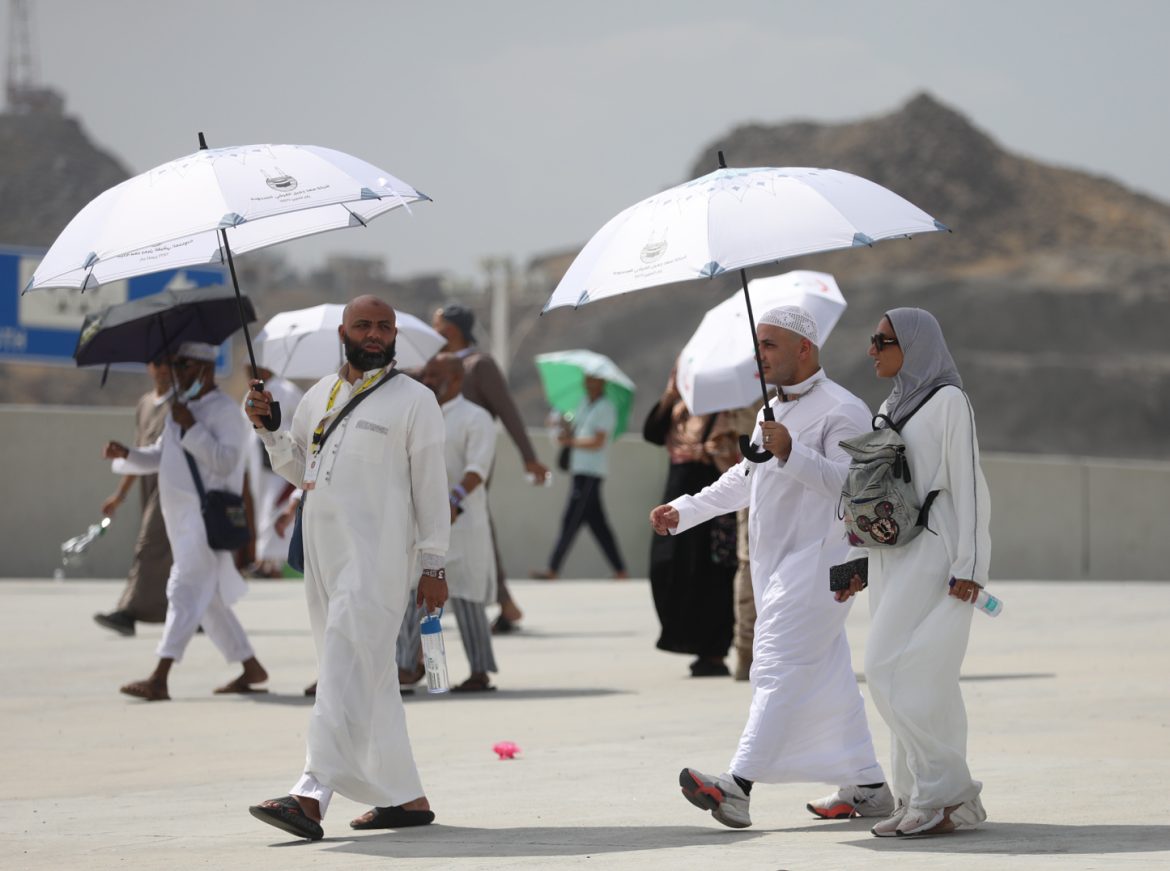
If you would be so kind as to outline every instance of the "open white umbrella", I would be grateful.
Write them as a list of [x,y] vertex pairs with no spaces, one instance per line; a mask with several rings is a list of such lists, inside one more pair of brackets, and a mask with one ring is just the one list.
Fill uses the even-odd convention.
[[[747,328],[747,311],[742,295],[738,292],[708,311],[697,329],[680,354],[676,379],[681,396],[692,414],[700,415],[747,406],[760,399],[755,357],[751,347],[744,339]],[[764,311],[783,305],[799,305],[811,313],[817,323],[820,346],[824,345],[847,305],[833,276],[827,273],[797,270],[780,275],[754,279],[747,286],[753,310]]]
[[[85,290],[119,279],[198,264],[227,264],[238,299],[239,289],[233,255],[300,237],[346,227],[363,227],[380,214],[428,197],[385,171],[355,157],[333,149],[303,145],[252,145],[210,149],[200,132],[200,150],[129,179],[100,194],[72,219],[45,255],[23,292],[55,286]],[[244,334],[255,378],[256,359],[246,326]],[[279,408],[275,405],[267,428],[279,426]]]
[[[719,170],[645,199],[615,216],[587,242],[543,308],[577,306],[638,289],[739,271],[746,303],[750,345],[755,348],[755,327],[745,267],[801,255],[844,248],[869,246],[879,240],[947,229],[943,224],[891,191],[861,177],[831,169],[803,168],[727,168],[721,151]],[[749,444],[745,436],[740,443],[746,457],[760,463],[772,455]],[[772,419],[758,353],[757,370],[766,419]]]
[[[343,351],[337,330],[341,323],[344,306],[339,304],[323,304],[317,306],[279,313],[270,319],[255,339],[257,357],[261,366],[287,378],[319,378],[336,371],[343,361]],[[446,339],[422,320],[406,312],[395,310],[398,331],[395,343],[397,365],[401,368],[420,368],[446,344]]]

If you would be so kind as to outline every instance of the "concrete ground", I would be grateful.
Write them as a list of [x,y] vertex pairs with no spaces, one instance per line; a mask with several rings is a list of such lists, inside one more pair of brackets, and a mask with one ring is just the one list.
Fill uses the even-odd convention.
[[[438,819],[434,826],[399,832],[352,833],[345,822],[365,808],[337,797],[320,843],[296,841],[248,816],[247,805],[285,792],[300,770],[309,705],[300,690],[314,678],[314,660],[298,581],[256,583],[238,610],[272,679],[270,695],[216,698],[209,691],[234,673],[199,636],[172,676],[172,702],[147,704],[118,695],[119,684],[148,674],[160,628],[150,625],[128,640],[93,625],[90,614],[114,605],[120,585],[112,581],[0,581],[0,784],[0,866],[7,869],[122,868],[520,868],[949,869],[1149,869],[1170,867],[1170,815],[1164,793],[1170,781],[1170,583],[998,583],[1006,612],[995,621],[977,614],[963,683],[970,719],[970,764],[985,784],[986,828],[934,839],[880,840],[868,835],[869,821],[828,822],[812,819],[803,804],[829,791],[823,784],[759,785],[752,796],[753,829],[728,830],[681,799],[676,778],[682,765],[722,772],[738,737],[750,695],[746,683],[687,676],[687,659],[655,651],[656,623],[645,581],[517,583],[515,593],[527,613],[523,633],[498,639],[499,692],[479,697],[415,697],[406,702],[415,755]],[[850,616],[854,663],[860,663],[867,623],[864,604]],[[454,682],[467,672],[455,632],[449,632],[448,653]],[[515,761],[497,761],[491,745],[513,740],[523,751]],[[881,760],[888,752],[887,731],[871,707],[870,720]]]

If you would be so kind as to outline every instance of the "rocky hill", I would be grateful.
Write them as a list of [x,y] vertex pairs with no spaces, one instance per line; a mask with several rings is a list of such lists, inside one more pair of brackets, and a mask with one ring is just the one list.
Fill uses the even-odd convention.
[[[978,413],[982,445],[986,450],[1170,458],[1170,343],[1164,331],[1170,322],[1170,206],[1105,179],[1011,154],[957,112],[924,94],[889,115],[843,124],[792,123],[738,127],[702,149],[691,171],[697,177],[716,167],[716,150],[723,149],[731,166],[825,166],[860,174],[896,191],[953,228],[954,232],[879,243],[873,247],[805,257],[751,270],[751,277],[807,267],[834,273],[850,305],[823,354],[828,372],[876,407],[889,389],[873,377],[865,341],[886,309],[910,304],[930,309],[941,321]],[[707,309],[738,289],[738,278],[726,278],[642,291],[582,308],[551,312],[525,337],[513,378],[536,416],[540,393],[526,362],[535,352],[586,345],[609,354],[643,387],[637,410],[642,413],[656,397],[674,358]]]
[[[953,234],[933,234],[753,268],[752,277],[806,267],[834,273],[850,305],[822,355],[828,372],[875,407],[888,390],[872,376],[865,341],[886,309],[904,305],[921,305],[936,314],[945,330],[978,414],[981,440],[986,450],[1170,459],[1170,353],[1170,206],[1105,179],[1012,154],[956,111],[922,94],[891,114],[842,124],[790,123],[739,127],[698,150],[693,177],[713,169],[718,148],[738,166],[825,166],[853,172],[892,188],[954,229]],[[634,425],[656,399],[676,355],[708,309],[739,288],[735,276],[637,292],[572,310],[538,313],[571,259],[572,251],[533,260],[512,307],[513,349],[511,377],[527,421],[539,425],[546,410],[531,358],[542,351],[586,346],[610,355],[640,386]],[[46,246],[84,202],[127,175],[118,162],[87,142],[79,126],[66,118],[0,117],[0,241]],[[408,281],[354,279],[332,268],[301,276],[260,252],[240,258],[241,282],[263,315],[365,292],[382,293],[401,308],[425,317],[451,290],[435,275]],[[115,374],[101,391],[97,372],[0,365],[0,402],[130,403],[144,386],[141,376]]]

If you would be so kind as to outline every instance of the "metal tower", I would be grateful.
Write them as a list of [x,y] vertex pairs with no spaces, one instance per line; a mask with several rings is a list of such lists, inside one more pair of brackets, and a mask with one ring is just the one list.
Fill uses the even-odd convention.
[[6,89],[7,111],[13,114],[46,113],[61,114],[63,107],[63,98],[56,91],[39,86],[39,75],[36,56],[33,50],[31,0],[9,0],[9,30]]

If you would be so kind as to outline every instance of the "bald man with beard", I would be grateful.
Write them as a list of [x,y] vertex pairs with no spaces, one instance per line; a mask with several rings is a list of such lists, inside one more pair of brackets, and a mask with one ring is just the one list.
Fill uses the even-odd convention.
[[347,304],[339,332],[347,363],[309,389],[297,409],[289,432],[270,433],[262,427],[272,396],[253,387],[246,399],[246,412],[268,450],[273,470],[304,490],[301,511],[306,596],[319,665],[319,682],[309,727],[304,772],[286,795],[249,808],[254,817],[310,841],[323,837],[322,821],[334,792],[374,807],[350,823],[354,829],[396,828],[428,824],[434,819],[412,756],[395,663],[396,632],[409,605],[409,590],[417,585],[415,602],[436,610],[446,602],[445,559],[450,528],[443,415],[432,391],[410,377],[399,377],[393,363],[397,331],[393,307],[375,296],[361,296]]

